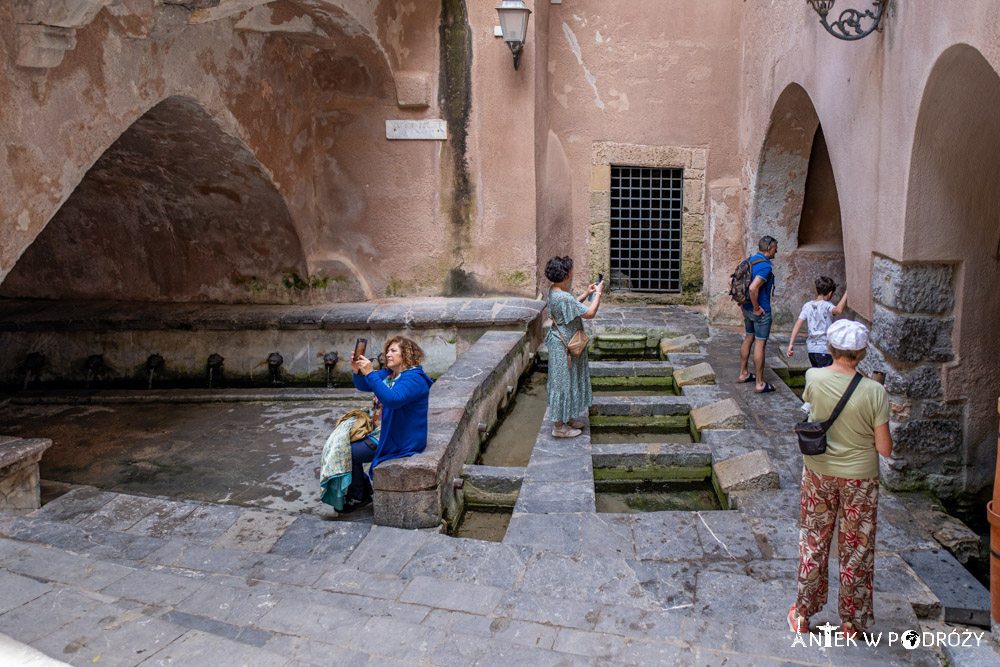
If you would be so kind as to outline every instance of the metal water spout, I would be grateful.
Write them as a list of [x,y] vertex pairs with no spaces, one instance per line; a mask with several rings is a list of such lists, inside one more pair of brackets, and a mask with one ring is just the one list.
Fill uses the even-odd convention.
[[86,378],[85,387],[89,389],[89,383],[92,377],[102,374],[105,369],[103,354],[95,354],[88,357],[85,363]]
[[148,389],[152,389],[153,385],[153,379],[156,372],[162,370],[164,365],[164,358],[158,354],[152,354],[147,358],[146,367],[148,374]]
[[327,388],[332,388],[332,379],[331,375],[334,368],[339,360],[339,354],[335,351],[324,353],[323,360],[326,372],[326,384]]
[[214,377],[217,373],[221,373],[224,359],[221,355],[214,353],[208,357],[206,365],[207,373],[208,387],[210,390],[213,386]]
[[25,377],[23,389],[27,390],[30,379],[34,376],[37,380],[40,376],[40,371],[44,364],[45,360],[43,355],[39,352],[35,351],[27,355],[23,364],[25,371]]
[[281,377],[281,367],[283,363],[283,358],[281,354],[277,352],[273,352],[267,356],[267,363],[272,385],[282,385],[283,383]]

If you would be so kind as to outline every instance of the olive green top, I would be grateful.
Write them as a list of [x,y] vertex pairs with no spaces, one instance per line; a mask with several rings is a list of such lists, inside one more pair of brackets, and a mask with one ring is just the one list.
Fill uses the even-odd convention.
[[[827,432],[827,451],[819,456],[803,456],[806,468],[818,474],[851,479],[868,479],[878,477],[879,472],[878,455],[874,442],[874,429],[888,422],[890,414],[888,397],[883,386],[865,377],[860,382],[838,418]],[[811,404],[810,421],[822,421],[828,419],[850,383],[853,376],[833,371],[828,368],[814,368],[807,371],[803,400]]]

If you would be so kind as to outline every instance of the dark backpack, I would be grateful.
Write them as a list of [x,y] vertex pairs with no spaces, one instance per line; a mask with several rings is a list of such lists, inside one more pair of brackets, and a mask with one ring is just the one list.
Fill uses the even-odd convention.
[[[731,276],[731,280],[729,294],[734,301],[742,306],[751,303],[749,296],[750,285],[753,279],[753,266],[766,260],[762,258],[751,260],[748,258],[742,260],[738,265],[735,271]],[[768,281],[772,278],[769,276]]]

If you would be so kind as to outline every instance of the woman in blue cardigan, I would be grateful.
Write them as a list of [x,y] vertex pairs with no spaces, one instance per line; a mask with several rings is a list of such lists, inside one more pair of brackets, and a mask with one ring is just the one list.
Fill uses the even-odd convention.
[[[342,513],[350,512],[372,503],[372,487],[370,481],[377,465],[382,461],[409,456],[424,451],[427,441],[427,422],[429,390],[433,380],[426,375],[420,365],[425,354],[414,341],[398,336],[389,340],[384,347],[385,368],[375,372],[371,361],[363,356],[351,359],[352,379],[357,389],[374,393],[376,401],[372,420],[377,424],[375,433],[361,441],[352,443],[352,479]],[[367,477],[363,471],[363,463],[371,463]]]

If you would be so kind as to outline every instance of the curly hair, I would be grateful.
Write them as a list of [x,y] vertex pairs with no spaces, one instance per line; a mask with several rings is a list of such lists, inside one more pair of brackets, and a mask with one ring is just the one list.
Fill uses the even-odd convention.
[[545,275],[547,279],[554,283],[562,283],[573,269],[573,261],[568,255],[563,257],[556,256],[549,260],[545,269]]
[[401,336],[395,336],[386,342],[383,349],[383,354],[386,355],[390,347],[394,344],[398,344],[403,363],[404,368],[419,366],[425,357],[424,351],[420,348],[418,344],[412,340]]

